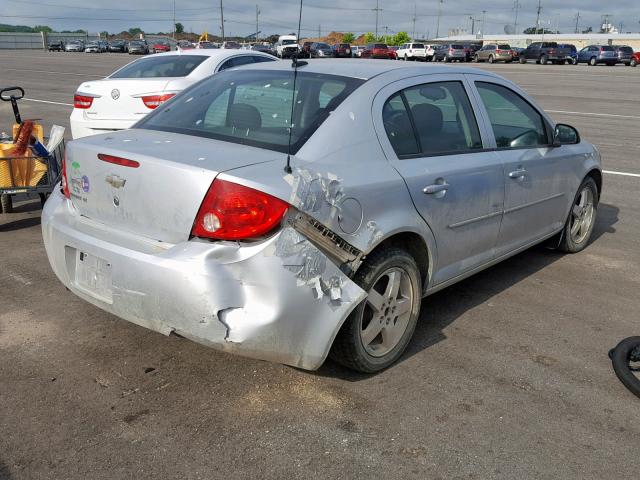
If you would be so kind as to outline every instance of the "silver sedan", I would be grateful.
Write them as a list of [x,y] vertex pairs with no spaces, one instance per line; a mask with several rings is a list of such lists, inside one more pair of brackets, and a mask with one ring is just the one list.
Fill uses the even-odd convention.
[[168,335],[172,332],[224,351],[311,369],[317,369],[329,355],[348,367],[368,373],[382,369],[397,361],[411,340],[421,307],[429,309],[428,295],[543,241],[565,252],[578,252],[587,246],[594,224],[602,183],[599,153],[569,125],[556,124],[516,85],[496,75],[474,69],[358,60],[328,60],[300,65],[296,78],[289,62],[265,63],[219,73],[178,94],[129,130],[85,138],[69,143],[61,188],[47,200],[41,227],[50,264],[60,281],[79,297],[124,319]]

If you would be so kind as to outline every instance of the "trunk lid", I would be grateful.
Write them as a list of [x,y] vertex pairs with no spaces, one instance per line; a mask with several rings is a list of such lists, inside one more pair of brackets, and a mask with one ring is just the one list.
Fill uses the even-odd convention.
[[[254,164],[283,159],[283,155],[277,152],[221,141],[171,133],[137,129],[89,137],[70,142],[67,148],[66,169],[72,204],[82,216],[110,228],[125,231],[157,241],[177,243],[188,239],[198,210],[207,191],[218,173]],[[125,166],[98,159],[98,154],[108,155],[138,162],[138,167]]]
[[165,92],[174,78],[134,78],[132,79],[106,79],[82,83],[77,90],[80,93],[88,94],[95,97],[90,108],[84,111],[88,119],[103,120],[118,120],[137,121],[152,111],[143,102],[140,96]]

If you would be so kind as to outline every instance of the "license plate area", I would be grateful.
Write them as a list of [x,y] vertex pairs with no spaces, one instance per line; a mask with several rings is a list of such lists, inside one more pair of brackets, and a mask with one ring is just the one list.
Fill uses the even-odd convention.
[[112,290],[112,264],[106,260],[76,249],[75,274],[75,284],[77,288],[94,297],[108,303],[113,303]]

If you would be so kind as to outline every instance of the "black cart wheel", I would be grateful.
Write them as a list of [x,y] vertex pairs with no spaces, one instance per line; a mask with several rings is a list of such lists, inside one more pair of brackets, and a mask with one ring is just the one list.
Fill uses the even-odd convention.
[[640,337],[630,337],[623,340],[613,349],[609,353],[609,357],[611,358],[614,371],[621,382],[636,396],[640,397],[640,377],[637,376],[640,371]]
[[1,196],[0,194],[0,204],[1,208],[0,213],[11,213],[13,212],[13,208],[12,199],[11,195],[6,194],[2,194]]

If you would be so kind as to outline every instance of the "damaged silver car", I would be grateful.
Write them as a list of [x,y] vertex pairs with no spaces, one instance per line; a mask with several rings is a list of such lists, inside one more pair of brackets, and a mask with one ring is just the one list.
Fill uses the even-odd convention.
[[55,274],[73,293],[114,315],[165,334],[175,333],[217,349],[309,369],[317,369],[328,356],[353,369],[371,373],[395,363],[411,340],[425,296],[546,239],[562,251],[577,252],[586,247],[593,229],[602,182],[599,153],[570,126],[555,123],[516,85],[487,71],[366,61],[327,60],[299,66],[296,79],[289,63],[262,64],[219,73],[182,92],[129,130],[85,138],[69,143],[62,184],[45,205],[41,224],[48,257]]

